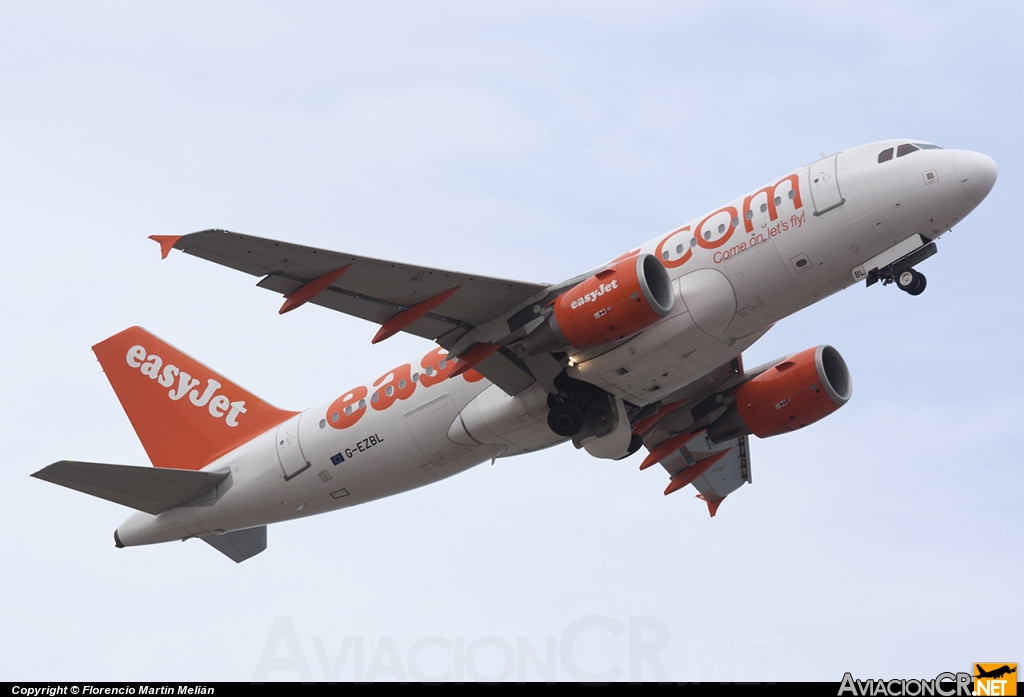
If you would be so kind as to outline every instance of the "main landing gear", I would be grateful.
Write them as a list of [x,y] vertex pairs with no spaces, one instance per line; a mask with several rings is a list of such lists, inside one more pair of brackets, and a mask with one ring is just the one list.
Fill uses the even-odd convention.
[[550,429],[557,435],[563,437],[571,437],[576,435],[582,428],[584,420],[584,413],[571,399],[560,395],[559,396],[551,395],[548,400],[550,409],[547,421]]
[[925,290],[927,283],[926,277],[921,273],[912,269],[907,269],[900,272],[894,279],[897,286],[902,290],[913,296],[919,295]]
[[580,380],[569,378],[564,372],[554,379],[556,390],[548,395],[549,412],[547,421],[552,432],[561,437],[582,441],[593,436],[599,438],[611,432],[618,424],[615,402],[611,395],[600,388]]

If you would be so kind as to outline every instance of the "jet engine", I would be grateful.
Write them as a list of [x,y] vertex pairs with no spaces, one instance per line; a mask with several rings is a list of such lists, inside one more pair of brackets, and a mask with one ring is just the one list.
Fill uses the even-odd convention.
[[830,346],[824,345],[808,349],[784,359],[741,385],[735,394],[735,401],[724,414],[707,428],[707,435],[714,442],[721,442],[751,433],[763,438],[793,431],[820,420],[845,405],[852,395],[852,380],[845,362],[837,350]]
[[650,254],[640,254],[617,262],[561,294],[553,303],[553,310],[542,324],[525,338],[524,346],[529,353],[534,355],[571,346],[580,350],[592,348],[633,336],[671,311],[674,299],[671,283],[665,268],[657,258]]

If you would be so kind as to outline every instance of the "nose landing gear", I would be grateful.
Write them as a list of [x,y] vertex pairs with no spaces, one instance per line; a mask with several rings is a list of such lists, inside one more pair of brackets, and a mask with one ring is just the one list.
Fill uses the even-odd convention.
[[923,274],[912,269],[907,269],[900,272],[894,279],[897,286],[902,290],[913,296],[919,295],[925,290],[927,283],[926,277]]
[[[884,264],[870,270],[867,274],[867,287],[879,282],[883,285],[894,283],[903,291],[913,296],[920,295],[925,290],[927,283],[925,276],[913,268],[937,252],[936,243],[918,234],[910,238],[866,263],[865,267],[872,267],[875,263]],[[908,243],[912,243],[915,238],[922,245],[910,253],[889,261],[894,256]]]

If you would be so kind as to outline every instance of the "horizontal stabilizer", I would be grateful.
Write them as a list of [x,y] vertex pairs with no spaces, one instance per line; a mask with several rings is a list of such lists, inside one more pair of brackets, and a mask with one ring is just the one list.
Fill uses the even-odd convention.
[[58,461],[35,473],[33,477],[85,493],[141,511],[155,515],[192,501],[214,488],[228,476],[227,472],[213,473],[209,472],[69,461]]
[[265,550],[267,546],[267,529],[265,525],[259,527],[235,531],[219,535],[212,535],[200,538],[219,551],[237,563],[241,562],[258,554]]

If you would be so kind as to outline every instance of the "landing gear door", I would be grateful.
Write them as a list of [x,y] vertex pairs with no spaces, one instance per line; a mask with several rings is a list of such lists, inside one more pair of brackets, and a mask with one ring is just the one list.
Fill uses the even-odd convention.
[[306,416],[306,412],[303,413],[285,422],[278,427],[276,435],[276,444],[279,461],[284,474],[285,480],[289,480],[311,466],[302,451],[299,439],[299,427],[301,420]]
[[808,170],[808,179],[815,211],[814,215],[819,216],[843,205],[845,201],[841,193],[837,173],[837,154],[809,165]]

